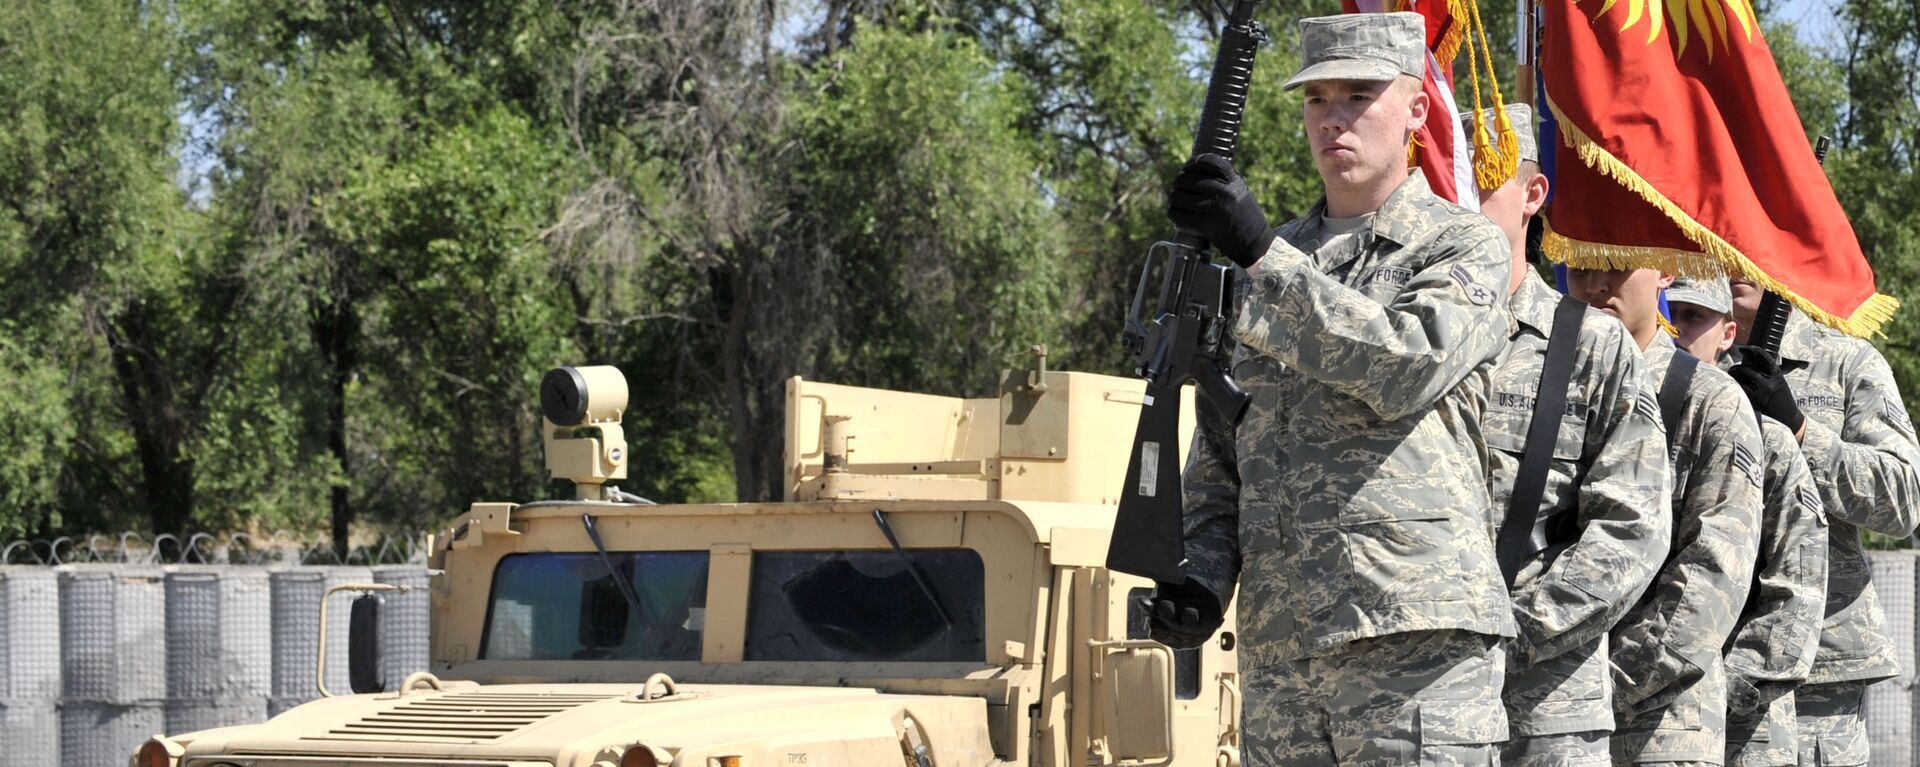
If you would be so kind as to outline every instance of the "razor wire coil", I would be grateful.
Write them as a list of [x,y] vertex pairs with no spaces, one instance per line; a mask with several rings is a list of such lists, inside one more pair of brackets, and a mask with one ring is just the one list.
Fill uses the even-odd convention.
[[365,565],[424,564],[427,558],[426,532],[381,533],[377,538],[350,547],[342,558],[328,539],[295,535],[280,530],[259,534],[238,531],[224,534],[202,531],[182,534],[164,533],[152,536],[131,530],[113,534],[99,533],[13,540],[0,545],[0,565],[53,566],[75,564],[171,565],[176,564],[231,565]]

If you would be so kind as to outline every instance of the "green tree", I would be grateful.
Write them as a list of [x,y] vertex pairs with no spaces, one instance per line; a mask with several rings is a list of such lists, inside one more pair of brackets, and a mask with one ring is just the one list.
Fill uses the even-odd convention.
[[[249,333],[262,340],[247,384],[291,394],[279,407],[259,397],[232,397],[228,404],[251,411],[220,445],[264,431],[273,438],[274,460],[226,461],[227,491],[245,487],[244,474],[264,463],[300,472],[303,490],[321,483],[336,548],[343,551],[355,520],[371,510],[375,521],[416,526],[484,497],[528,497],[542,486],[530,396],[542,368],[576,359],[540,239],[563,188],[559,126],[526,118],[525,108],[551,122],[559,113],[547,84],[553,59],[541,44],[556,18],[536,4],[511,2],[452,7],[427,3],[239,3],[210,0],[190,5],[193,106],[219,127],[211,196],[223,243],[250,282]],[[516,34],[503,36],[479,22],[489,14],[515,23]],[[286,494],[269,503],[298,503]]]
[[[0,106],[10,117],[0,128],[0,309],[8,336],[0,341],[0,364],[18,377],[12,387],[42,387],[5,407],[20,419],[4,431],[0,474],[13,476],[0,497],[20,510],[0,528],[86,525],[140,514],[156,529],[179,530],[192,515],[195,473],[191,447],[206,413],[198,405],[222,363],[224,302],[216,280],[197,271],[202,255],[193,228],[181,220],[182,194],[171,182],[175,92],[166,66],[173,33],[165,16],[122,4],[95,2],[19,2],[0,7]],[[180,292],[188,285],[213,288],[209,295],[186,299]]]
[[[388,164],[357,169],[321,214],[327,226],[362,261],[359,267],[374,285],[361,305],[359,381],[346,392],[350,431],[381,464],[364,473],[358,506],[388,520],[410,520],[422,505],[453,510],[476,498],[536,498],[547,486],[540,460],[539,418],[533,393],[544,370],[574,360],[569,319],[556,286],[546,277],[547,259],[538,234],[555,216],[558,148],[541,142],[524,119],[498,107],[471,122],[442,129]],[[392,464],[411,468],[410,477],[387,474]]]
[[1038,146],[1018,129],[1024,105],[1021,84],[1001,75],[973,41],[942,31],[908,31],[872,26],[853,36],[851,47],[813,66],[787,120],[795,158],[787,207],[800,240],[792,245],[827,254],[824,301],[840,329],[822,363],[850,383],[979,395],[995,391],[998,370],[1031,343],[1059,342],[1064,245],[1040,185]]

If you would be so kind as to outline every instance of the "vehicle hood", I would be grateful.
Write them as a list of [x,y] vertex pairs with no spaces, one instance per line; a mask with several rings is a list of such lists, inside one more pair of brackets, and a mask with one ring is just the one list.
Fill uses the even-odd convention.
[[439,764],[548,764],[575,767],[618,763],[620,750],[643,743],[676,765],[705,766],[707,756],[739,755],[745,767],[772,765],[904,764],[903,754],[922,744],[938,764],[985,764],[994,758],[986,735],[985,700],[967,697],[882,694],[874,689],[759,685],[678,685],[671,696],[640,702],[641,684],[532,684],[473,686],[441,691],[332,697],[305,704],[262,724],[182,734],[187,756],[223,755],[242,767],[342,763],[286,757],[378,758],[397,767],[413,757]]

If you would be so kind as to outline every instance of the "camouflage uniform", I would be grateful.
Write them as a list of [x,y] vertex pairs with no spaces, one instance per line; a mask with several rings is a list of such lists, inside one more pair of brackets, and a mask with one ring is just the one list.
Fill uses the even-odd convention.
[[[1778,767],[1797,763],[1793,690],[1808,678],[1818,640],[1826,582],[1827,527],[1819,495],[1792,429],[1765,415],[1760,422],[1765,466],[1759,554],[1749,597],[1724,651],[1728,687],[1726,761],[1730,767]],[[1681,278],[1666,290],[1669,303],[1693,304],[1724,318],[1734,310],[1727,279]],[[1740,361],[1737,348],[1718,360],[1723,371]]]
[[1765,457],[1764,503],[1759,556],[1748,601],[1725,651],[1728,691],[1728,728],[1725,763],[1730,767],[1779,767],[1797,764],[1798,749],[1795,734],[1794,692],[1812,669],[1821,626],[1826,585],[1827,525],[1819,493],[1791,430],[1771,418],[1761,418]]
[[1804,766],[1837,766],[1854,767],[1869,764],[1870,746],[1864,723],[1864,696],[1868,682],[1856,680],[1803,685],[1795,691],[1797,742],[1799,748],[1798,763]]
[[1796,692],[1800,764],[1865,765],[1869,748],[1859,705],[1866,684],[1899,674],[1894,645],[1884,632],[1885,619],[1869,579],[1870,573],[1858,530],[1864,529],[1898,538],[1912,533],[1920,507],[1920,448],[1886,360],[1870,344],[1816,324],[1795,313],[1790,320],[1781,351],[1783,358],[1809,363],[1786,377],[1806,418],[1801,448],[1821,495],[1830,525],[1826,613],[1809,682]]
[[[1226,603],[1238,582],[1239,659],[1249,678],[1244,729],[1248,752],[1269,755],[1255,763],[1288,764],[1350,762],[1358,752],[1339,750],[1357,741],[1303,731],[1299,721],[1358,723],[1362,733],[1381,739],[1414,726],[1422,746],[1491,758],[1507,727],[1497,695],[1504,666],[1500,646],[1478,635],[1513,636],[1512,612],[1493,553],[1481,426],[1490,364],[1504,345],[1508,319],[1496,288],[1509,280],[1507,245],[1494,225],[1436,197],[1415,173],[1346,244],[1323,248],[1324,203],[1279,230],[1238,308],[1234,376],[1252,398],[1246,417],[1235,431],[1203,422],[1184,478],[1187,575]],[[1340,690],[1375,689],[1381,694],[1355,708]]]
[[1460,631],[1421,631],[1353,641],[1337,653],[1248,669],[1243,671],[1244,719],[1252,728],[1243,733],[1241,753],[1245,764],[1258,766],[1320,764],[1489,765],[1495,754],[1490,744],[1506,738],[1506,729],[1487,702],[1500,683],[1503,667],[1496,637]]
[[[1503,752],[1506,765],[1606,765],[1609,761],[1607,734],[1614,726],[1607,660],[1607,631],[1640,597],[1669,551],[1671,530],[1669,466],[1657,402],[1639,349],[1621,322],[1588,308],[1581,324],[1567,396],[1537,517],[1563,519],[1578,535],[1555,541],[1519,571],[1512,593],[1519,634],[1511,646],[1504,699],[1513,737]],[[1492,372],[1492,394],[1483,420],[1490,451],[1489,489],[1496,518],[1507,512],[1534,410],[1555,310],[1561,296],[1535,275],[1528,275],[1508,302],[1515,322],[1510,346]]]
[[[1616,764],[1690,762],[1720,764],[1724,755],[1726,685],[1721,653],[1748,595],[1757,551],[1762,480],[1761,443],[1757,419],[1742,389],[1724,373],[1704,362],[1698,367],[1685,394],[1683,411],[1672,429],[1674,547],[1647,594],[1613,630],[1611,647],[1618,725],[1611,744]],[[1667,338],[1657,338],[1645,348],[1645,359],[1658,387],[1664,385],[1672,358],[1680,353]]]

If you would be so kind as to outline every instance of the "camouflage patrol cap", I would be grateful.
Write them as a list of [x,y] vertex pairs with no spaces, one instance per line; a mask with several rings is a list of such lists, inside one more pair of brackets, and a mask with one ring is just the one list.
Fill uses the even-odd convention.
[[1732,301],[1729,283],[1725,277],[1715,277],[1708,279],[1689,277],[1678,277],[1666,290],[1666,297],[1669,303],[1684,303],[1696,305],[1724,315],[1732,315]]
[[1293,90],[1311,81],[1324,80],[1353,80],[1376,81],[1391,80],[1401,75],[1423,77],[1425,70],[1425,17],[1413,12],[1361,13],[1302,19],[1298,24],[1301,33],[1302,67],[1284,86],[1284,90]]
[[[1525,104],[1506,104],[1504,110],[1516,134],[1519,157],[1522,161],[1540,162],[1539,150],[1532,108]],[[1463,135],[1470,137],[1475,128],[1476,115],[1471,113],[1461,116],[1464,129]],[[1492,121],[1494,117],[1494,110],[1488,109],[1478,114],[1479,119]],[[1489,131],[1493,130],[1493,124],[1488,124]]]

